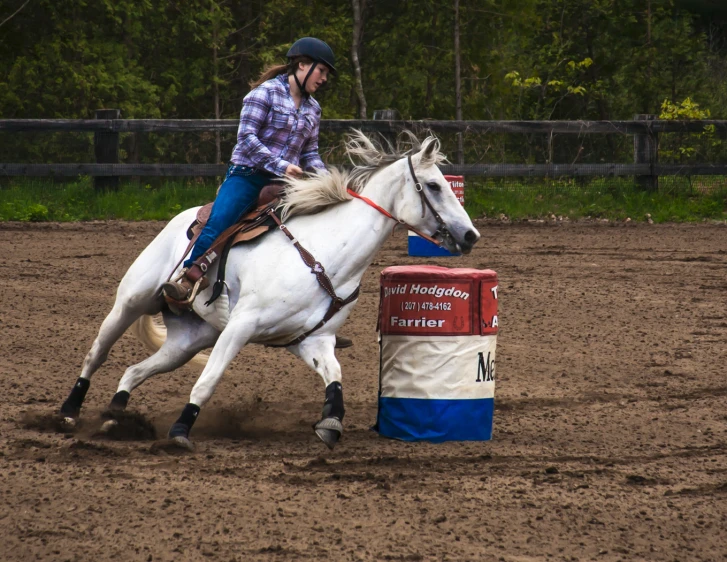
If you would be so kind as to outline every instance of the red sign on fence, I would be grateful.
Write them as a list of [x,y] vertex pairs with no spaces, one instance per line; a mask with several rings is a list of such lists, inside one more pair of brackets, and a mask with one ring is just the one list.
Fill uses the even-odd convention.
[[445,175],[444,178],[449,182],[452,189],[457,198],[463,207],[465,203],[464,200],[464,176]]

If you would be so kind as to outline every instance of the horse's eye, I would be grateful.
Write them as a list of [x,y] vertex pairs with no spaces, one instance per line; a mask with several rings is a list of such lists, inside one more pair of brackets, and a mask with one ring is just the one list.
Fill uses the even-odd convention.
[[428,184],[427,182],[427,187],[431,190],[437,192],[441,191],[441,187],[438,183],[434,182],[429,182]]

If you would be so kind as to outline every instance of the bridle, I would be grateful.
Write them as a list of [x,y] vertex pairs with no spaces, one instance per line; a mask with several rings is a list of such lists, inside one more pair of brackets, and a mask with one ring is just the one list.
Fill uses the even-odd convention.
[[445,241],[449,242],[451,246],[456,246],[456,242],[444,221],[431,203],[425,192],[421,183],[418,179],[414,170],[411,155],[407,155],[407,161],[410,173],[415,185],[415,189],[420,196],[422,207],[422,217],[423,219],[428,207],[437,222],[438,227],[433,236],[440,236],[442,240],[438,240],[424,233],[402,220],[395,217],[385,209],[374,202],[350,189],[347,190],[350,195],[365,202],[381,213],[395,221],[421,237],[439,246],[443,245]]

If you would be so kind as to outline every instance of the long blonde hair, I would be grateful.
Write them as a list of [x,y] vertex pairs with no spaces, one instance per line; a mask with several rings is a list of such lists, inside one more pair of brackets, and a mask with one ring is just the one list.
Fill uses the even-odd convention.
[[256,88],[265,82],[281,74],[285,73],[288,75],[293,75],[298,67],[298,63],[308,64],[313,62],[313,60],[306,56],[297,56],[292,58],[285,64],[269,65],[265,67],[259,77],[255,80],[251,80],[249,83],[250,88],[252,89]]

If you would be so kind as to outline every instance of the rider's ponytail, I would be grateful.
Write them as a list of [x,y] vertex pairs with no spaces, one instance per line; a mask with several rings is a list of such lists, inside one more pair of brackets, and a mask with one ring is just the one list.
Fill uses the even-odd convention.
[[260,76],[255,80],[251,80],[249,83],[251,90],[259,86],[263,83],[281,74],[285,73],[289,75],[293,74],[299,63],[313,63],[312,59],[306,56],[297,56],[292,58],[291,58],[287,64],[270,65],[264,68]]

